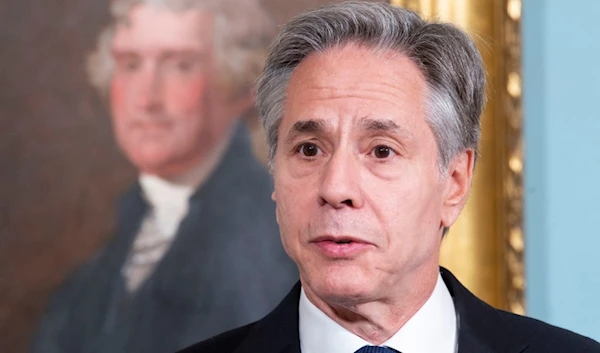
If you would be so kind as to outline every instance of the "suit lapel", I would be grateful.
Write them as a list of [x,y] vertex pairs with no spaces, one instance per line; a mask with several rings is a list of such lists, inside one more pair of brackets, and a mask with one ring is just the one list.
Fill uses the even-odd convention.
[[280,304],[268,315],[256,323],[246,338],[235,351],[235,353],[254,353],[258,351],[265,353],[300,353],[300,346],[298,326],[299,318],[298,308],[301,288],[300,282],[298,282]]
[[[245,177],[240,171],[247,173],[252,169],[250,164],[257,163],[251,154],[247,130],[241,122],[237,127],[228,147],[220,161],[205,182],[192,195],[189,200],[189,208],[188,212],[181,222],[171,245],[158,264],[152,274],[140,289],[147,289],[152,291],[153,295],[160,296],[156,300],[171,302],[178,305],[195,306],[198,301],[197,295],[202,295],[205,299],[209,296],[208,292],[201,288],[206,283],[210,283],[212,272],[207,269],[207,262],[211,257],[212,253],[218,252],[230,242],[231,238],[224,239],[220,236],[229,225],[219,215],[226,215],[230,219],[231,206],[237,202],[236,197],[239,191],[231,193],[232,185],[239,185],[239,179]],[[247,221],[239,218],[244,215],[235,214],[235,221],[243,224]]]
[[[206,316],[205,312],[217,312],[208,308],[214,307],[216,299],[211,290],[206,288],[206,283],[211,283],[214,273],[211,268],[220,268],[216,264],[209,265],[215,254],[220,254],[232,239],[221,237],[229,226],[223,218],[225,214],[230,219],[231,206],[236,203],[236,192],[231,192],[232,185],[239,184],[238,180],[245,176],[240,172],[251,170],[250,163],[256,163],[252,156],[245,127],[240,123],[237,127],[229,146],[210,175],[204,182],[190,197],[188,214],[181,221],[170,246],[149,277],[138,290],[136,297],[139,307],[138,312],[153,312],[160,317],[178,317],[166,328],[160,330],[184,331],[186,327],[199,324],[190,321],[198,315],[183,315],[179,312],[185,307],[203,314],[206,321],[217,320],[220,318]],[[236,221],[244,223],[239,214],[235,214]],[[159,322],[152,327],[160,327]]]
[[453,298],[459,320],[458,353],[519,353],[524,351],[527,347],[527,338],[520,332],[516,330],[501,316],[501,312],[485,303],[476,297],[469,291],[445,268],[441,268],[442,277]]
[[[79,336],[75,332],[82,332],[80,336],[88,341],[79,350],[87,351],[90,347],[99,346],[101,350],[110,351],[119,344],[126,334],[121,332],[120,324],[124,314],[122,304],[127,298],[121,271],[141,222],[147,210],[147,206],[142,198],[140,185],[136,182],[119,200],[117,208],[117,224],[116,235],[99,255],[98,259],[93,261],[89,266],[93,266],[94,273],[81,279],[84,293],[79,293],[80,303],[73,306],[72,321],[75,326],[74,331],[64,331],[70,332],[72,336]],[[94,335],[87,334],[83,331],[99,333]],[[113,338],[109,340],[105,338],[109,336]],[[91,283],[90,278],[94,279]]]
[[[232,193],[232,185],[239,185],[239,179],[246,177],[243,173],[247,173],[252,170],[251,163],[257,163],[251,154],[251,149],[247,130],[243,123],[239,123],[227,149],[223,155],[220,161],[207,179],[190,197],[188,213],[181,222],[172,244],[159,263],[150,280],[166,278],[165,287],[172,287],[174,283],[185,283],[187,279],[182,278],[178,281],[174,281],[172,277],[181,274],[182,259],[188,260],[193,259],[197,260],[195,272],[188,275],[193,279],[198,277],[197,269],[204,264],[202,251],[213,252],[220,245],[213,242],[230,242],[232,239],[222,239],[216,235],[220,234],[222,228],[229,226],[216,216],[229,214],[232,205],[236,203],[239,189]],[[239,219],[240,215],[235,214],[236,222],[246,222]]]

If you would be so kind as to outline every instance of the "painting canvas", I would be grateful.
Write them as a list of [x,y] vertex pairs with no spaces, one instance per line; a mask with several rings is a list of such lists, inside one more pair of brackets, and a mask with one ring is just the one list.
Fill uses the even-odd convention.
[[[181,123],[179,135],[159,142],[160,129],[169,124],[168,115],[174,112],[183,118],[205,108],[203,98],[218,103],[220,97],[201,95],[202,85],[182,75],[177,82],[173,75],[155,76],[156,83],[140,83],[127,74],[139,69],[140,62],[127,51],[114,53],[114,24],[120,10],[127,12],[134,1],[63,1],[55,4],[26,0],[17,2],[0,1],[0,11],[4,19],[0,25],[2,49],[0,53],[0,130],[2,134],[0,141],[0,200],[0,351],[27,352],[31,350],[34,334],[54,295],[77,270],[97,257],[100,251],[120,235],[117,205],[132,184],[139,182],[140,175],[158,170],[172,176],[185,166],[186,150],[208,148],[200,144],[185,146],[186,139],[194,142],[210,140],[212,132],[188,122]],[[236,115],[247,128],[254,156],[264,166],[266,159],[263,135],[251,106],[241,100],[254,77],[238,77],[229,78],[230,92],[238,95]],[[265,0],[259,3],[275,35],[279,26],[299,12],[332,1],[312,0],[288,2]],[[158,119],[147,134],[156,137],[155,146],[144,151],[131,135],[135,122],[122,122],[142,105],[149,112],[166,111],[164,122],[160,112],[154,115]],[[160,70],[176,70],[181,75],[192,69],[189,58],[178,57],[161,66]],[[157,12],[185,8],[194,1],[147,1],[154,4]],[[152,18],[150,13],[147,22],[155,21],[145,35],[151,39],[167,32],[169,23]],[[160,153],[168,154],[170,147],[179,155],[180,163],[160,167]],[[263,57],[251,58],[240,55],[219,60],[233,60],[230,66],[237,67],[249,60],[258,66]],[[215,37],[225,33],[235,38],[234,28],[214,25]],[[167,222],[161,226],[172,233],[177,230],[178,222]],[[162,93],[169,95],[167,103],[152,101]],[[224,11],[241,12],[248,6],[231,6]],[[214,138],[229,139],[233,133],[216,133]],[[190,210],[184,209],[174,216],[179,221]],[[128,285],[139,286],[137,274]],[[128,38],[138,44],[149,38]],[[161,3],[171,3],[169,10],[161,7]],[[237,13],[244,19],[253,13]],[[241,43],[250,48],[257,43]]]

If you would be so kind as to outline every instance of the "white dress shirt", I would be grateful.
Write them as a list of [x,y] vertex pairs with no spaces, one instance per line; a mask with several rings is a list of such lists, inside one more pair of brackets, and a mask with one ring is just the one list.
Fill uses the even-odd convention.
[[188,212],[189,206],[189,198],[210,175],[220,160],[230,140],[231,130],[229,136],[225,136],[221,143],[215,148],[201,164],[176,177],[168,179],[162,178],[155,175],[143,174],[139,176],[139,182],[143,191],[143,196],[149,206],[148,211],[142,222],[127,260],[122,270],[128,292],[134,292],[149,277],[169,248],[173,240],[181,222]]
[[[381,345],[392,348],[402,353],[454,353],[456,344],[456,315],[453,300],[441,276],[438,274],[438,280],[430,297],[420,309],[392,337]],[[302,289],[299,304],[299,334],[302,353],[353,353],[365,345],[373,345],[360,337],[350,332],[330,318],[313,304],[308,299]]]

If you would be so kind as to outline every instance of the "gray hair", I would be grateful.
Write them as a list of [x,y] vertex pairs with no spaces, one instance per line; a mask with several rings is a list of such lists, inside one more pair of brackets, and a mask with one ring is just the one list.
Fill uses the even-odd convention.
[[256,78],[262,70],[268,47],[275,34],[275,27],[273,22],[257,0],[112,0],[111,7],[112,22],[99,36],[96,50],[88,57],[87,71],[90,82],[103,96],[107,93],[114,66],[110,49],[116,26],[127,22],[130,11],[136,6],[142,4],[165,8],[171,11],[181,12],[195,9],[204,10],[214,15],[215,21],[215,53],[220,70],[220,84],[233,94],[245,94],[249,93]]
[[351,43],[362,45],[377,51],[394,51],[406,56],[418,66],[425,78],[428,91],[427,108],[427,121],[435,136],[438,148],[438,161],[441,173],[445,174],[451,160],[460,153],[471,148],[477,158],[480,135],[480,119],[485,101],[485,74],[480,54],[471,38],[465,32],[450,24],[424,21],[414,12],[388,4],[351,1],[324,7],[297,16],[285,26],[272,45],[264,70],[257,83],[257,105],[261,120],[266,133],[269,152],[269,164],[272,170],[277,146],[279,126],[282,118],[288,82],[294,70],[302,60],[314,53]]

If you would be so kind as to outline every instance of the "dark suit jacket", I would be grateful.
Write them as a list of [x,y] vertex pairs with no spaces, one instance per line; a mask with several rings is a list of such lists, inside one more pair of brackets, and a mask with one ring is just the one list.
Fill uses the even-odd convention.
[[[533,353],[576,353],[600,352],[600,344],[590,339],[536,320],[516,315],[495,309],[477,298],[464,287],[448,270],[442,269],[442,277],[453,298],[459,319],[458,353],[518,353],[522,352]],[[299,282],[273,312],[258,322],[230,331],[199,343],[180,352],[186,353],[300,353],[300,346],[298,328],[298,309],[300,293]]]
[[41,324],[34,342],[34,351],[39,353],[138,352],[172,352],[219,333],[257,320],[272,310],[298,278],[296,267],[283,251],[275,218],[275,206],[271,199],[272,183],[270,176],[254,158],[246,129],[240,124],[227,151],[211,176],[191,198],[189,212],[180,225],[172,245],[147,281],[131,297],[125,290],[121,271],[148,206],[144,201],[138,183],[122,197],[118,209],[117,236],[88,264],[80,269],[54,297]]

